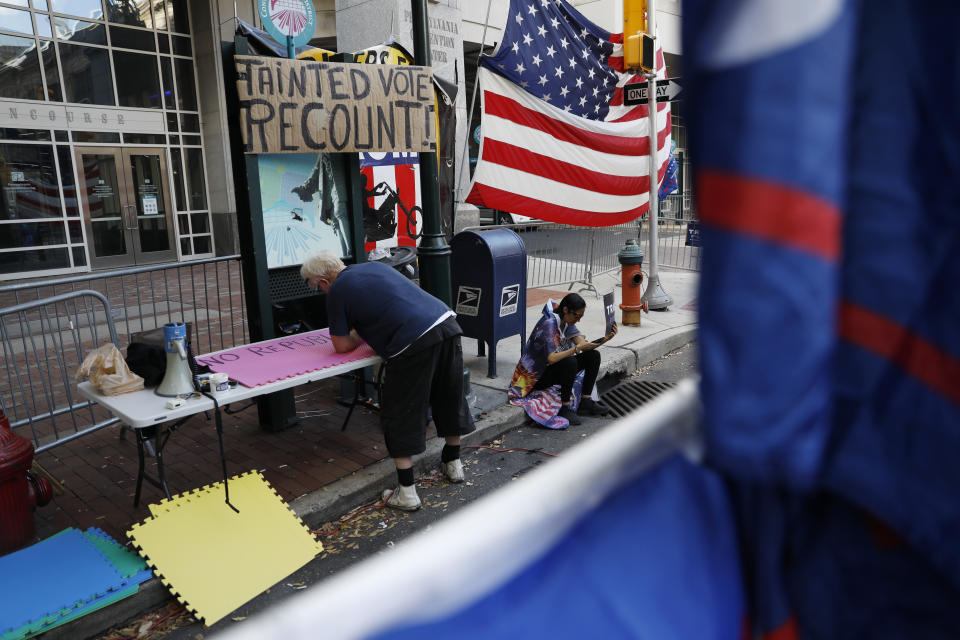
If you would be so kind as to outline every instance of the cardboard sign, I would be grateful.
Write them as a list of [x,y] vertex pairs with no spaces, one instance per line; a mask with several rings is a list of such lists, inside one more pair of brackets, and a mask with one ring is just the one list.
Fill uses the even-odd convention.
[[247,56],[236,56],[237,84],[240,102],[240,121],[245,153],[365,152],[376,151],[435,151],[436,143],[434,93],[431,70],[426,67],[340,63]]

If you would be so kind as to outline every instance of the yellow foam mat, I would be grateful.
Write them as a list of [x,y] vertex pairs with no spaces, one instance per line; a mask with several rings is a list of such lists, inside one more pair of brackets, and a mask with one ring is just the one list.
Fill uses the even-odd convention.
[[304,565],[322,551],[322,546],[258,472],[249,472],[229,479],[230,502],[240,511],[235,513],[225,502],[223,482],[217,483],[150,506],[153,517],[132,527],[127,534],[158,576],[177,599],[200,620],[209,626]]

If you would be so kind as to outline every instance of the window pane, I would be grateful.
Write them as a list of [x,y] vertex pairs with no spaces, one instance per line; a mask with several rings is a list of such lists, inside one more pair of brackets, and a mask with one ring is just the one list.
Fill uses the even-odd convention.
[[175,148],[170,150],[171,152],[172,167],[171,172],[174,189],[176,204],[176,210],[181,211],[186,210],[183,166],[181,154],[181,150]]
[[192,255],[191,245],[189,236],[186,238],[181,238],[180,242],[181,254],[183,256],[187,256]]
[[49,100],[59,102],[63,100],[63,96],[60,81],[59,70],[57,62],[54,43],[51,41],[41,41],[40,47],[47,87],[47,95]]
[[31,38],[0,35],[0,97],[39,100],[44,100],[41,78],[39,58],[37,54],[35,41]]
[[[33,8],[44,11],[48,10],[47,0],[32,0]],[[20,6],[26,6],[26,1],[22,0],[12,2],[8,2],[8,4],[16,4]]]
[[130,52],[113,51],[114,67],[118,89],[118,100],[120,106],[132,107],[161,108],[159,76],[156,56],[149,54],[142,54]]
[[177,227],[180,235],[187,235],[190,233],[189,224],[189,214],[179,214],[177,217]]
[[8,249],[34,247],[66,244],[66,236],[63,222],[60,220],[47,222],[36,222],[13,224],[0,224],[0,249]]
[[74,266],[79,267],[86,266],[86,255],[85,248],[81,246],[73,247],[71,248],[73,256]]
[[170,53],[169,35],[161,32],[157,34],[158,45],[160,53]]
[[197,103],[192,60],[180,59],[174,59],[175,71],[177,80],[178,100],[178,108],[182,110],[191,111],[198,111]]
[[49,131],[32,129],[0,128],[0,139],[15,141],[27,140],[50,141],[50,135]]
[[184,145],[195,145],[199,146],[201,144],[201,140],[200,136],[194,135],[185,135],[182,137]]
[[[160,56],[161,74],[163,86],[163,98],[164,108],[171,109],[176,108],[174,93],[174,87],[171,62],[170,58],[165,56]],[[165,36],[161,36],[161,41],[165,40]]]
[[4,220],[61,217],[59,195],[60,189],[56,176],[52,145],[0,144],[0,156],[4,169],[0,174],[0,219]]
[[188,37],[174,36],[172,37],[173,43],[173,53],[177,55],[192,56],[192,49],[190,40]]
[[67,247],[57,249],[50,249],[23,251],[0,252],[0,273],[21,273],[70,267],[69,258]]
[[167,19],[165,1],[163,0],[156,0],[153,2],[154,10],[153,14],[154,22],[154,28],[162,31],[167,29]]
[[133,49],[154,52],[156,49],[153,33],[148,31],[119,27],[111,26],[110,30],[111,46],[115,47]]
[[50,17],[46,15],[37,13],[35,16],[37,31],[37,35],[44,37],[53,37],[53,33],[51,24]]
[[129,133],[125,133],[123,137],[125,143],[132,144],[164,144],[166,140],[165,136],[161,134]]
[[22,33],[29,35],[33,35],[34,31],[29,12],[5,7],[0,7],[0,24],[4,30]]
[[72,244],[83,244],[82,223],[78,220],[72,220],[68,222],[69,237]]
[[60,169],[62,191],[67,217],[80,217],[80,211],[77,199],[76,188],[73,167],[73,157],[68,146],[58,146],[57,151]]
[[168,13],[172,13],[170,20],[171,30],[181,33],[190,33],[189,24],[189,19],[186,0],[168,0]]
[[120,134],[116,132],[77,131],[71,131],[73,142],[94,143],[120,143]]
[[178,119],[176,113],[167,113],[166,117],[167,123],[167,127],[168,131],[174,132],[178,131]]
[[189,198],[189,207],[191,210],[206,209],[205,182],[202,149],[198,148],[190,148],[184,150],[186,157],[186,167]]
[[211,243],[211,239],[209,235],[205,235],[203,236],[197,236],[193,238],[195,254],[212,253]]
[[53,27],[57,38],[61,40],[67,40],[80,43],[103,45],[107,44],[106,31],[103,24],[88,22],[66,18],[53,17]]
[[195,114],[181,114],[180,118],[181,126],[181,130],[184,132],[200,132],[199,116]]
[[63,66],[66,100],[69,102],[108,105],[114,105],[113,84],[108,52],[104,49],[62,43],[59,45]]
[[107,19],[111,22],[149,28],[152,26],[150,6],[149,0],[106,0],[107,12]]
[[191,221],[192,231],[194,234],[205,233],[209,233],[208,217],[208,213],[196,213],[191,215]]
[[103,12],[100,0],[51,0],[51,3],[53,12],[84,17],[94,19],[98,19],[102,18]]
[[69,142],[69,137],[68,132],[64,130],[57,130],[54,132],[55,136],[55,140],[58,142]]
[[23,7],[28,7],[28,0],[3,0],[7,4]]

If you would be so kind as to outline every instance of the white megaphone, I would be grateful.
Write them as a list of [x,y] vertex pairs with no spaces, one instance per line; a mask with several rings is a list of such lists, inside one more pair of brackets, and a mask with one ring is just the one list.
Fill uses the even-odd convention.
[[194,392],[193,378],[189,365],[185,346],[186,342],[186,325],[180,321],[164,324],[164,345],[166,353],[166,371],[162,381],[155,392],[158,396],[173,397]]

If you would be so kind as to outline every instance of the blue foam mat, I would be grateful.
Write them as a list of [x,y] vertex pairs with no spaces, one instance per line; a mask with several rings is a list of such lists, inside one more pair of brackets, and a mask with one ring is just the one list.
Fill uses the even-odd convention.
[[129,584],[105,558],[91,541],[79,530],[71,529],[36,544],[0,558],[0,630],[1,634],[48,616],[71,610],[93,599],[125,587]]

